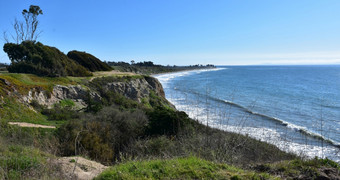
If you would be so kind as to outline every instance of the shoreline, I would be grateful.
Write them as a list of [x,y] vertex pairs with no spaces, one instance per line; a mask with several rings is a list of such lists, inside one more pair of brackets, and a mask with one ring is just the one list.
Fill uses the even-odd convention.
[[[223,126],[225,128],[219,127],[218,128],[217,124],[211,123],[209,122],[210,127],[219,129],[225,131],[234,133],[238,133],[250,135],[253,139],[262,141],[274,145],[283,151],[287,152],[291,152],[295,154],[301,154],[302,150],[303,151],[304,155],[310,158],[317,156],[321,157],[322,156],[327,157],[340,162],[340,159],[335,157],[336,156],[324,155],[319,156],[321,155],[318,153],[319,146],[310,144],[309,143],[308,147],[314,150],[307,151],[302,149],[305,149],[301,146],[306,146],[306,144],[301,144],[298,142],[294,142],[283,144],[286,142],[281,141],[275,142],[272,140],[263,139],[253,134],[252,135],[246,132],[234,132],[233,130]],[[170,80],[165,77],[161,77],[164,76],[169,75],[180,72],[193,72],[201,70],[212,70],[212,68],[209,68],[207,69],[202,69],[188,70],[166,73],[162,73],[153,75],[153,77],[157,78],[161,83],[165,91],[165,84]],[[197,119],[193,117],[190,117],[192,113],[190,109],[184,110],[179,108],[181,107],[178,106],[188,106],[188,104],[179,104],[172,100],[168,98],[166,98],[167,100],[175,106],[177,110],[185,111],[188,114],[190,118],[195,119]],[[324,138],[325,142],[330,144],[329,149],[327,148],[329,152],[329,153],[333,152],[335,148],[339,148],[339,145],[333,142],[328,142],[331,141],[326,138]],[[296,133],[300,133],[308,137],[311,136],[313,138],[317,137],[313,134],[308,133],[305,129],[301,130],[301,129]],[[196,117],[202,125],[203,123],[202,117]],[[256,127],[258,128],[262,128],[270,130],[270,128],[263,126],[265,127]],[[291,147],[287,149],[287,145],[293,147]],[[175,77],[170,77],[172,78],[170,79],[178,77],[176,75]],[[158,77],[164,78],[163,80]],[[166,87],[170,89],[172,88],[168,87]],[[219,69],[217,68],[213,68],[214,69]],[[212,121],[214,120],[210,120],[208,121]],[[293,132],[294,128],[292,128]],[[321,148],[324,149],[324,147]],[[224,125],[227,126],[229,125]]]
[[182,72],[187,72],[201,70],[207,70],[214,69],[218,69],[218,67],[213,67],[209,68],[198,68],[190,69],[175,71],[170,72],[166,72],[158,73],[150,74],[150,76],[155,77],[153,76],[162,75],[175,73]]

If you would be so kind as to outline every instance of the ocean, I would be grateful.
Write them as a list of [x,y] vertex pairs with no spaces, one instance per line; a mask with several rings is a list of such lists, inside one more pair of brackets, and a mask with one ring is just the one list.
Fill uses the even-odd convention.
[[317,157],[328,158],[340,162],[340,65],[321,65],[319,66],[223,66],[213,69],[188,71],[157,75],[154,76],[162,83],[167,98],[178,110],[185,111],[190,117],[199,121],[204,124],[228,131],[243,134],[275,145],[284,151],[291,152],[309,158]]

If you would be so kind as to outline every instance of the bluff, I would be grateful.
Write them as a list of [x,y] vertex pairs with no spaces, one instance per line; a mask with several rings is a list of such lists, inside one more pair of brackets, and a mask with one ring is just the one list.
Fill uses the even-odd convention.
[[51,108],[56,104],[64,100],[72,100],[75,104],[75,108],[79,110],[87,106],[87,102],[90,98],[93,101],[98,102],[102,100],[103,92],[110,92],[119,94],[129,99],[136,101],[140,103],[144,99],[148,99],[150,93],[154,93],[165,101],[165,95],[162,86],[158,80],[152,77],[136,75],[135,77],[124,76],[122,77],[99,77],[93,78],[84,83],[59,83],[57,82],[48,88],[42,86],[38,83],[32,87],[23,88],[18,82],[13,80],[12,78],[0,77],[0,87],[2,87],[2,98],[7,97],[15,97],[20,102],[28,106],[33,102],[35,102],[46,107]]

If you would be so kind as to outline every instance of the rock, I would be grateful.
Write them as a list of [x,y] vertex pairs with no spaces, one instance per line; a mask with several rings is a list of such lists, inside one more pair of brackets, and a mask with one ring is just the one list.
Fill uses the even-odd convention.
[[108,91],[112,91],[123,95],[128,98],[141,102],[141,99],[149,96],[152,89],[152,91],[153,91],[159,96],[165,97],[163,88],[156,78],[149,77],[144,77],[146,78],[134,79],[128,82],[114,82],[108,83],[104,88]]
[[340,180],[340,174],[339,170],[335,169],[337,168],[331,168],[323,167],[319,169],[319,174],[317,178],[315,179],[322,180]]
[[35,88],[35,89],[30,90],[26,96],[22,96],[22,101],[27,104],[31,103],[34,100],[38,102],[40,104],[49,107],[47,108],[51,108],[54,104],[58,103],[63,100],[68,99],[72,100],[76,103],[75,109],[80,110],[78,109],[82,109],[87,106],[85,102],[89,95],[93,100],[98,101],[101,99],[100,95],[97,93],[92,91],[88,91],[88,90],[79,85],[66,86],[60,85],[56,85],[51,93],[46,92]]
[[85,159],[86,158],[78,157],[61,157],[56,160],[56,164],[60,166],[63,173],[68,179],[89,180],[90,180],[97,176],[98,175],[108,167],[101,164],[97,162]]
[[152,86],[155,91],[157,95],[165,98],[165,95],[164,90],[161,84],[156,78],[150,77],[145,77],[145,80]]
[[10,86],[12,84],[10,82],[5,79],[1,78],[0,77],[0,81],[4,83],[5,85]]
[[[68,99],[74,101],[76,105],[75,109],[80,110],[87,106],[86,101],[89,97],[96,102],[101,100],[100,94],[95,91],[80,85],[71,85],[67,86],[61,85],[54,85],[52,92],[45,91],[38,87],[33,89],[29,91],[27,95],[21,97],[21,101],[26,104],[30,104],[34,100],[40,104],[49,107],[47,108],[52,108],[54,104],[58,103],[63,100]],[[140,102],[142,98],[145,98],[149,96],[151,91],[154,91],[157,95],[165,98],[164,90],[158,80],[152,77],[141,78],[133,79],[129,81],[117,82],[109,82],[104,86],[105,90],[115,92],[121,94],[130,99]]]

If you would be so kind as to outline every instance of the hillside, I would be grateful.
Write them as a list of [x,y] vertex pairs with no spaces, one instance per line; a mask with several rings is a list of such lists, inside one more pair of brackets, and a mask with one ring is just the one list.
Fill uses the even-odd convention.
[[[162,86],[157,79],[149,76],[113,71],[109,72],[94,72],[94,77],[41,77],[29,74],[0,73],[0,179],[24,179],[29,177],[36,179],[68,179],[76,177],[85,177],[68,170],[63,167],[79,167],[83,175],[92,172],[91,167],[84,164],[76,158],[65,161],[62,157],[82,156],[98,162],[106,166],[113,166],[103,173],[97,179],[139,179],[157,179],[161,178],[190,179],[219,179],[224,178],[243,179],[302,178],[312,178],[323,177],[332,179],[339,177],[339,166],[332,161],[315,159],[310,161],[300,160],[294,155],[283,152],[274,146],[242,135],[225,132],[205,126],[189,118],[187,114],[176,110],[174,106],[166,100]],[[57,128],[34,128],[11,125],[8,122],[24,122],[43,125],[55,126]]]

